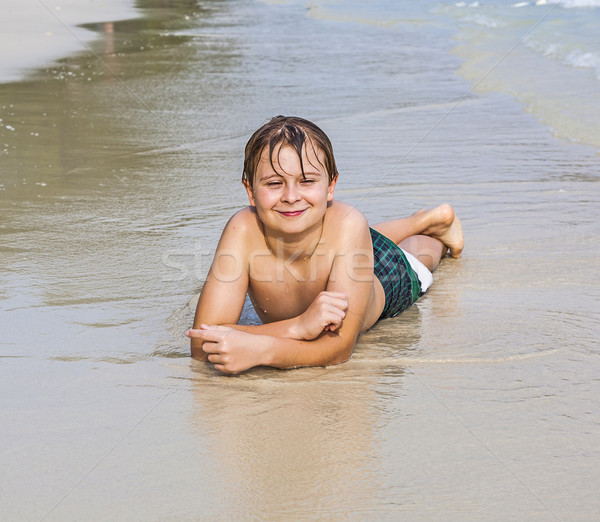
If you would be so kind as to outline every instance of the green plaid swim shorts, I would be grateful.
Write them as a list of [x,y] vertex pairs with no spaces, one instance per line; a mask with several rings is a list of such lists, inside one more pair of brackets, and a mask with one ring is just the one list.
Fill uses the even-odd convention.
[[371,228],[370,231],[373,245],[374,261],[374,273],[381,283],[385,294],[385,306],[379,319],[394,317],[409,307],[422,295],[420,282],[416,272],[414,271],[401,248],[384,235]]

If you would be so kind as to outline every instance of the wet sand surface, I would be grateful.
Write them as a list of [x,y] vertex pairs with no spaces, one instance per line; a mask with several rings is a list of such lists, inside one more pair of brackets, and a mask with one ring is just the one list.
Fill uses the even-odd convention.
[[[558,139],[509,95],[476,92],[457,72],[462,60],[452,51],[452,31],[414,15],[392,25],[328,17],[299,3],[278,5],[239,1],[224,2],[139,2],[142,18],[117,22],[79,53],[0,88],[0,399],[1,511],[7,520],[244,520],[249,519],[594,520],[600,511],[600,428],[598,419],[600,306],[598,275],[600,199],[598,149]],[[447,200],[461,216],[467,242],[462,260],[444,259],[428,294],[402,316],[381,322],[361,337],[352,359],[341,366],[280,371],[260,368],[229,378],[190,358],[184,332],[191,324],[194,303],[225,221],[247,202],[240,182],[243,147],[250,133],[271,115],[298,114],[317,122],[332,138],[341,175],[335,197],[359,207],[374,224]],[[256,320],[249,306],[243,319]]]
[[[136,19],[139,15],[133,5],[133,0],[87,0],[83,2],[76,0],[3,0],[0,21],[0,49],[4,49],[0,57],[0,82],[17,81],[37,67],[45,66],[53,60],[59,59],[71,53],[81,51],[97,39],[97,28],[111,33],[114,20]],[[97,27],[84,27],[78,24],[93,24]]]

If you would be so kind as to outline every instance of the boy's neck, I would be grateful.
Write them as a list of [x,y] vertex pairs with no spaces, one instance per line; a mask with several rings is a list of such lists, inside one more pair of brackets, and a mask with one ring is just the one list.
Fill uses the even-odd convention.
[[287,236],[271,234],[268,230],[263,227],[265,242],[269,250],[274,256],[293,260],[307,260],[311,258],[321,241],[324,227],[322,222],[312,230],[302,232],[302,234]]

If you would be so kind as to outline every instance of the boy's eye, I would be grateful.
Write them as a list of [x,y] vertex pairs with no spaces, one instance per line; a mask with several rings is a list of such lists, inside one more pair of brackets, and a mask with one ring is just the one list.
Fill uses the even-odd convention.
[[306,184],[307,183],[313,183],[317,180],[309,178],[306,178],[301,181],[301,182]]
[[281,184],[281,182],[279,181],[272,181],[267,183],[267,186],[280,186]]

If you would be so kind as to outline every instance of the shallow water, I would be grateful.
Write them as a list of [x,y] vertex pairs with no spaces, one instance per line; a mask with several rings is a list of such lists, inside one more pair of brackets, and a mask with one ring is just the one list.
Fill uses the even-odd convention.
[[[241,0],[224,2],[138,2],[144,18],[114,23],[114,33],[100,33],[92,48],[31,74],[19,82],[0,85],[0,305],[2,312],[0,359],[1,458],[0,511],[9,520],[319,519],[516,520],[595,520],[599,511],[598,337],[600,333],[600,291],[597,271],[600,161],[595,143],[538,113],[523,93],[501,87],[511,82],[548,106],[553,99],[530,89],[515,64],[504,77],[501,68],[473,89],[489,48],[499,55],[515,29],[537,21],[535,7],[465,6],[435,4],[305,2],[260,3]],[[428,294],[400,317],[382,322],[362,336],[351,361],[340,366],[284,371],[257,369],[236,377],[218,376],[209,366],[190,360],[184,332],[191,323],[193,304],[225,221],[246,202],[240,179],[243,146],[250,133],[271,115],[295,113],[314,120],[332,137],[341,174],[335,197],[358,206],[375,223],[444,201],[452,202],[463,220],[467,247],[462,260],[444,259]],[[525,8],[504,34],[491,33],[484,50],[471,20],[502,20]],[[553,92],[563,102],[598,111],[598,100],[579,84],[565,93]],[[555,25],[581,15],[558,4],[551,12]],[[551,72],[542,53],[529,71]],[[586,7],[587,17],[598,16],[598,8]],[[249,307],[243,318],[256,320]]]

